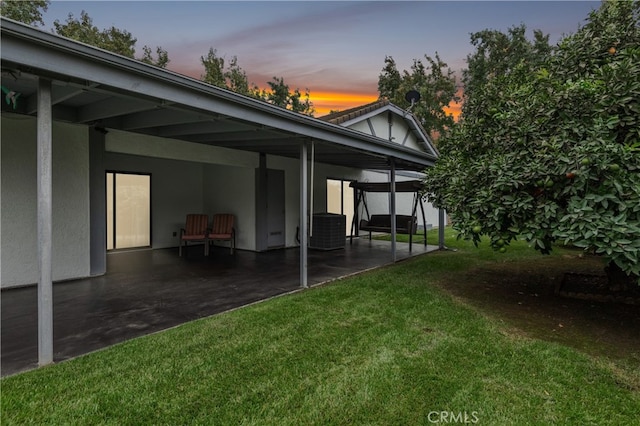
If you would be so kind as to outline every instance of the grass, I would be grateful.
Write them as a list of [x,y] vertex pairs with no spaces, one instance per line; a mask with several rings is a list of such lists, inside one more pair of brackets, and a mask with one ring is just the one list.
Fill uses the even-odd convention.
[[[438,245],[438,229],[427,230],[427,243],[431,245]],[[372,239],[376,240],[391,241],[391,235],[387,233],[373,233]],[[424,242],[424,231],[420,230],[418,233],[414,234],[412,238],[412,242],[420,244]],[[396,241],[398,242],[409,243],[409,234],[398,233],[396,236]],[[368,238],[368,234],[363,232],[361,238]],[[450,234],[454,231],[450,230],[449,233]]]
[[512,245],[506,254],[495,254],[490,248],[472,249],[467,242],[455,241],[448,232],[447,246],[458,248],[458,252],[439,252],[253,306],[200,320],[157,334],[140,338],[69,361],[2,379],[2,424],[235,424],[258,425],[343,424],[428,424],[444,412],[483,424],[635,424],[640,408],[640,374],[625,364],[586,354],[559,343],[551,343],[513,333],[501,322],[464,303],[442,289],[443,281],[475,267],[503,262],[526,262],[539,256],[520,242]]

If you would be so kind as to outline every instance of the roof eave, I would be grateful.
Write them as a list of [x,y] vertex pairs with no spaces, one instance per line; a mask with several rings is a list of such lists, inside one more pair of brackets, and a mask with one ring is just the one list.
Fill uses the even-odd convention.
[[169,92],[174,93],[176,102],[189,102],[206,111],[229,115],[310,138],[338,144],[359,150],[371,151],[371,146],[376,147],[375,153],[395,158],[403,162],[414,163],[416,168],[433,166],[437,156],[423,154],[373,136],[291,111],[205,83],[196,79],[150,65],[92,46],[52,34],[2,17],[2,62],[19,64],[38,70],[39,75],[57,78],[61,76],[95,82],[147,97],[152,93],[154,97],[166,99]]

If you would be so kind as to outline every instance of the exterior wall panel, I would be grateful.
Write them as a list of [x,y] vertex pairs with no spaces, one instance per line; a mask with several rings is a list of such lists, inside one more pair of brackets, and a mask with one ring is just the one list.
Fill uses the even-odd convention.
[[205,165],[203,179],[204,207],[203,212],[208,214],[211,221],[215,213],[230,213],[235,215],[236,225],[236,244],[238,249],[255,250],[256,238],[255,177],[253,168],[213,165]]
[[[268,168],[285,170],[286,236],[286,247],[294,247],[298,245],[296,238],[296,230],[300,223],[299,208],[300,193],[299,170],[299,160],[273,156],[269,156],[267,162]],[[322,213],[327,211],[327,197],[326,182],[327,178],[351,180],[360,180],[362,175],[362,171],[355,169],[316,163],[314,167],[314,175],[313,179],[314,191],[313,207],[311,213]],[[311,169],[309,166],[309,174]],[[309,181],[311,185],[311,179]]]
[[[184,223],[187,213],[198,213],[204,211],[203,198],[203,165],[199,163],[136,156],[107,152],[105,156],[105,169],[119,172],[151,174],[151,236],[152,248],[159,248],[178,247],[180,228],[184,227]],[[175,231],[176,236],[172,236]]]
[[[36,127],[36,120],[30,117],[2,114],[1,154],[1,198],[0,203],[2,232],[0,241],[1,263],[1,288],[32,284],[38,280],[37,240]],[[52,172],[53,196],[53,219],[52,276],[54,281],[89,276],[89,166],[88,131],[85,126],[72,125],[53,122],[53,168]]]

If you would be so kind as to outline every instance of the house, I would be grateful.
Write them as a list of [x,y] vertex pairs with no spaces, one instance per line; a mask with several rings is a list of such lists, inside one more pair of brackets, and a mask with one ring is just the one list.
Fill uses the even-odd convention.
[[[322,120],[385,139],[394,143],[437,158],[438,152],[427,132],[413,114],[393,104],[388,99],[382,99],[372,103],[333,113],[319,118]],[[369,193],[367,197],[368,210],[372,213],[388,213],[390,209],[389,204],[389,197],[387,193]],[[426,219],[426,224],[421,215],[417,215],[419,227],[426,227],[439,226],[440,221],[445,222],[444,217],[439,217],[444,213],[435,208],[431,203],[424,203]],[[396,193],[396,213],[408,215],[412,214],[414,192]],[[362,182],[389,182],[389,170],[364,170],[358,180]],[[421,180],[425,177],[422,171],[415,171],[406,170],[397,172],[397,181]],[[344,212],[349,219],[355,212]],[[359,218],[367,213],[359,210]]]
[[[41,364],[50,363],[52,326],[51,298],[52,282],[105,274],[108,249],[145,246],[153,249],[179,246],[178,234],[188,213],[233,213],[236,217],[237,249],[257,251],[300,246],[300,285],[306,287],[307,236],[310,213],[328,211],[327,180],[356,181],[379,179],[395,184],[396,173],[419,172],[434,164],[438,155],[428,144],[415,148],[423,139],[411,137],[401,144],[380,134],[297,114],[184,76],[3,18],[1,24],[1,56],[3,92],[1,122],[1,288],[38,284]],[[132,209],[137,213],[132,220],[119,220],[119,209]],[[396,106],[386,105],[396,115],[400,113]]]

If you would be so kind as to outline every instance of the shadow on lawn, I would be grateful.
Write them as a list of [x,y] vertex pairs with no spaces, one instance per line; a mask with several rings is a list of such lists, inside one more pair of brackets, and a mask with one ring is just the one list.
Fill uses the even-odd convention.
[[454,275],[438,284],[447,292],[487,314],[504,322],[511,332],[573,347],[590,355],[603,356],[627,362],[640,368],[640,305],[610,302],[602,302],[563,297],[557,294],[555,290],[566,272],[585,274],[603,275],[602,260],[595,257],[566,254],[561,256],[545,257],[518,262],[505,262],[490,264]]

